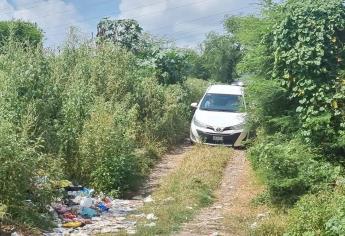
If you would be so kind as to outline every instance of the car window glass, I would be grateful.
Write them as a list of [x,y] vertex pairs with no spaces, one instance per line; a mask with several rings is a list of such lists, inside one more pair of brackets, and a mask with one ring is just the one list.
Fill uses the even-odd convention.
[[210,94],[206,94],[201,104],[200,109],[203,110],[219,111],[234,112],[239,112],[242,110],[243,104],[243,100],[241,95],[237,95],[219,94],[214,94],[208,93]]

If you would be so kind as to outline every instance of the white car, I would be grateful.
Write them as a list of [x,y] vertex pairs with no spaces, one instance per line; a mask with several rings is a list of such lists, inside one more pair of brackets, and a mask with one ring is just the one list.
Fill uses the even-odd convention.
[[244,92],[244,88],[238,83],[235,85],[213,85],[208,88],[200,103],[192,103],[191,106],[196,109],[191,123],[190,134],[190,138],[193,143],[203,143],[211,145],[241,146],[242,141],[246,138],[247,134],[244,130],[245,119],[246,115],[245,111]]

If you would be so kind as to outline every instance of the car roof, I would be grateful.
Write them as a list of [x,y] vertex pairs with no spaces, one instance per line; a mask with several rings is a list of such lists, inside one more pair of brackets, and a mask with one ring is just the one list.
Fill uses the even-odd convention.
[[231,85],[212,85],[207,89],[207,93],[221,94],[238,95],[243,95],[243,87],[239,86]]

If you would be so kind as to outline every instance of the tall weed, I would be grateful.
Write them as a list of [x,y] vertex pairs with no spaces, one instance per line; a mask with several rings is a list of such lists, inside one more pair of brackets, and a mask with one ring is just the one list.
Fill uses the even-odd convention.
[[189,107],[194,93],[183,84],[169,85],[158,83],[157,70],[140,65],[140,59],[130,52],[111,44],[96,45],[91,42],[82,42],[72,37],[59,52],[50,52],[43,49],[42,44],[32,48],[12,41],[4,43],[0,55],[0,158],[1,162],[0,171],[0,204],[14,221],[25,222],[34,225],[40,224],[41,212],[47,218],[45,207],[55,195],[52,183],[65,175],[76,183],[94,187],[98,191],[121,195],[125,192],[135,189],[138,183],[148,172],[159,155],[170,146],[181,141],[187,132],[191,113]]
[[322,189],[330,189],[332,184],[341,173],[341,168],[333,165],[325,161],[319,156],[309,147],[297,139],[288,140],[283,136],[278,134],[274,136],[264,137],[264,140],[260,140],[250,149],[249,156],[254,167],[263,177],[268,186],[268,190],[270,194],[272,201],[279,204],[285,204],[289,205],[296,202],[300,196],[309,192],[316,192]]

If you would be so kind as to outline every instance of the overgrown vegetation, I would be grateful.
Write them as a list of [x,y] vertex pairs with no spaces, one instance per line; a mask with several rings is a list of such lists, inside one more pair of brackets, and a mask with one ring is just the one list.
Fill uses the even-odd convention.
[[[18,34],[10,30],[10,36],[3,35],[0,57],[0,132],[0,207],[1,221],[24,224],[44,228],[51,224],[47,206],[57,195],[56,187],[62,179],[69,179],[75,183],[95,188],[99,192],[104,192],[119,197],[136,188],[142,179],[148,174],[150,169],[162,152],[183,140],[187,133],[191,115],[190,104],[198,97],[201,89],[194,84],[195,79],[187,79],[187,70],[183,65],[188,64],[187,57],[183,56],[183,51],[158,41],[151,40],[143,46],[141,40],[130,42],[137,50],[132,49],[113,41],[100,41],[96,44],[92,41],[82,41],[75,35],[71,35],[59,52],[50,52],[44,49],[42,43],[28,43],[26,36],[19,40],[12,39]],[[22,31],[31,41],[31,32]],[[159,48],[159,54],[148,55]],[[196,85],[205,87],[205,82]]]
[[0,46],[3,46],[9,38],[14,41],[20,42],[28,45],[32,45],[35,46],[41,43],[43,38],[43,34],[42,30],[38,28],[36,24],[33,23],[18,20],[14,21],[1,21],[0,24]]
[[256,132],[257,137],[250,147],[249,154],[252,164],[267,186],[268,200],[280,209],[288,212],[286,216],[288,224],[279,224],[275,227],[273,222],[280,222],[277,215],[266,221],[252,233],[259,235],[336,235],[345,234],[344,217],[342,210],[342,187],[335,187],[344,175],[344,155],[345,111],[344,107],[345,85],[344,81],[345,9],[343,1],[339,0],[322,1],[302,0],[287,0],[280,3],[264,1],[261,15],[257,16],[231,17],[226,21],[226,25],[243,49],[244,56],[238,67],[239,72],[252,75],[246,90],[248,106],[248,128]]
[[222,34],[218,34],[214,32],[210,32],[207,37],[201,45],[201,49],[198,51],[189,51],[189,57],[192,62],[190,66],[190,73],[192,76],[200,79],[217,81],[221,83],[230,83],[238,78],[239,76],[237,72],[236,67],[240,60],[242,56],[242,52],[239,44],[230,33]]
[[152,194],[154,202],[146,205],[143,210],[148,214],[152,213],[158,218],[155,227],[146,227],[147,222],[142,222],[137,233],[139,235],[167,235],[177,231],[182,223],[190,220],[199,209],[212,203],[213,199],[213,192],[218,186],[222,178],[224,168],[231,155],[228,148],[216,148],[201,146],[196,146],[185,154],[186,156],[176,170],[164,178],[161,186]]
[[[58,52],[50,52],[42,46],[42,31],[34,24],[23,22],[0,22],[0,29],[0,184],[0,219],[43,227],[49,225],[49,215],[45,206],[56,196],[55,186],[65,177],[76,183],[87,185],[116,196],[121,196],[134,189],[147,174],[159,155],[166,149],[182,140],[186,134],[191,113],[189,104],[198,100],[209,80],[227,83],[241,76],[248,77],[246,92],[248,128],[257,135],[250,145],[249,156],[253,166],[267,186],[267,200],[281,212],[286,212],[283,216],[275,215],[254,230],[252,234],[323,235],[340,235],[345,233],[343,198],[345,135],[345,8],[343,0],[287,0],[278,2],[263,0],[261,15],[229,17],[225,22],[227,33],[222,35],[210,33],[199,51],[178,48],[166,41],[148,35],[135,20],[102,20],[98,26],[98,38],[94,41],[81,41],[73,34]],[[183,217],[191,217],[194,210],[209,202],[211,190],[217,185],[225,158],[211,158],[217,155],[223,156],[223,150],[212,153],[207,149],[195,149],[182,165],[190,167],[179,169],[156,194],[157,202],[147,209],[159,216],[157,227],[141,229],[143,233],[169,233],[176,230]],[[168,196],[181,200],[167,204],[163,200]],[[195,203],[192,210],[185,209]],[[190,75],[203,80],[191,79]],[[193,165],[200,165],[199,170]]]

